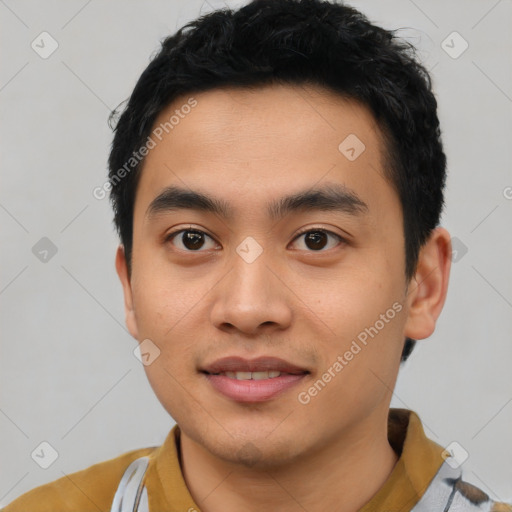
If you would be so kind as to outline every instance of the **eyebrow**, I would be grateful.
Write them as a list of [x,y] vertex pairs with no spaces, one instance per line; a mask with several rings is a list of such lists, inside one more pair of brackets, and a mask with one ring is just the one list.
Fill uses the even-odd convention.
[[[353,215],[360,215],[369,212],[369,206],[352,190],[343,185],[337,184],[327,184],[323,186],[309,189],[285,196],[267,203],[267,214],[273,220],[278,220],[293,212],[320,211],[336,211]],[[145,214],[149,218],[171,211],[182,209],[186,209],[212,213],[229,220],[233,218],[235,212],[228,202],[197,191],[190,190],[175,186],[168,186],[150,204]]]

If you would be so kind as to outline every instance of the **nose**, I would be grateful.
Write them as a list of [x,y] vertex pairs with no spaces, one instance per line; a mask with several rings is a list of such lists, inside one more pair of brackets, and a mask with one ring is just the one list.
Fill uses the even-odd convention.
[[287,328],[292,320],[292,309],[289,301],[291,293],[276,268],[270,265],[264,251],[256,260],[249,263],[236,253],[232,256],[231,269],[214,289],[214,304],[211,310],[211,321],[218,328],[225,331],[238,331],[247,335],[268,334],[275,330],[281,330]]

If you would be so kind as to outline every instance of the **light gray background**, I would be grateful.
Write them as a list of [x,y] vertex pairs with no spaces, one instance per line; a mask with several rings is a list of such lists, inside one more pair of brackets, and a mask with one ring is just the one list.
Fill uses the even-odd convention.
[[[2,223],[0,292],[2,337],[0,422],[1,438],[0,506],[31,488],[135,448],[161,444],[173,423],[151,391],[141,365],[132,352],[137,344],[125,330],[121,288],[113,265],[117,242],[108,200],[95,200],[91,190],[104,183],[111,132],[107,125],[108,112],[126,98],[162,38],[188,21],[223,4],[215,1],[37,1],[0,0],[2,65],[0,77],[2,185],[0,195],[0,218]],[[511,38],[512,6],[510,1],[355,0],[351,3],[385,28],[405,28],[401,33],[420,47],[422,56],[434,79],[449,166],[444,226],[469,249],[453,266],[449,294],[435,334],[420,344],[401,372],[392,406],[411,408],[420,414],[428,435],[444,446],[457,440],[470,454],[463,466],[466,478],[497,498],[512,500],[512,242],[511,238],[512,194],[511,154],[512,116]],[[42,59],[30,46],[43,30],[49,32],[60,46],[48,59]],[[469,43],[469,48],[455,60],[441,48],[442,41],[455,30]],[[60,455],[45,471],[30,456],[43,440],[49,442]],[[31,248],[44,236],[57,245],[58,253],[45,264],[35,257]]]

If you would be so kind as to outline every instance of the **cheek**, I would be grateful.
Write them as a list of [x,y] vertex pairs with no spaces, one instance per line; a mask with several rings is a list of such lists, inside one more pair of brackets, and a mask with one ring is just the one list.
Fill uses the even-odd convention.
[[150,365],[144,367],[145,372],[149,383],[155,395],[163,407],[170,415],[174,420],[181,423],[184,419],[196,417],[202,411],[198,411],[197,400],[191,400],[190,397],[194,394],[193,385],[193,381],[189,381],[190,373],[184,371],[185,364],[181,359],[172,366],[172,361],[177,359],[174,357],[170,358],[168,353],[162,352],[160,356]]
[[[354,267],[344,270],[344,275],[338,279],[331,279],[322,286],[318,286],[318,282],[302,282],[301,289],[308,290],[306,303],[311,304],[311,314],[321,319],[326,331],[335,336],[345,339],[355,337],[359,332],[372,325],[379,320],[380,316],[390,310],[386,318],[391,317],[391,321],[386,324],[399,323],[393,320],[400,318],[397,311],[398,307],[392,308],[395,302],[403,303],[403,292],[388,271],[363,271],[359,268]],[[386,274],[390,276],[385,280],[381,277]]]
[[201,294],[197,295],[190,289],[183,290],[183,283],[169,277],[153,279],[150,273],[144,274],[140,273],[133,287],[135,311],[140,340],[149,340],[157,346],[158,355],[151,364],[143,366],[149,382],[156,395],[166,410],[175,418],[176,412],[183,411],[190,412],[185,389],[193,388],[196,370],[194,349],[197,345],[199,334],[197,323],[193,318],[198,306]]
[[200,302],[203,293],[189,282],[181,275],[176,272],[169,272],[162,266],[153,270],[149,261],[145,268],[135,273],[132,286],[134,307],[140,337],[154,337],[162,343],[166,340],[187,321],[187,317]]
[[[399,278],[389,274],[383,281],[381,269],[358,274],[355,268],[350,277],[342,282],[331,282],[328,294],[318,294],[316,298],[317,308],[315,312],[330,329],[323,328],[324,335],[317,338],[318,351],[322,354],[323,371],[332,370],[337,376],[331,392],[325,394],[325,405],[330,408],[331,401],[337,402],[341,395],[348,404],[366,397],[382,397],[393,384],[404,340],[403,331],[405,320],[405,307]],[[333,367],[338,362],[338,371]],[[354,389],[358,390],[357,394],[352,393]]]
[[335,375],[324,394],[322,390],[323,399],[317,401],[317,406],[333,411],[338,409],[344,411],[348,409],[358,410],[365,404],[378,404],[394,385],[403,343],[403,330],[405,314],[405,307],[399,292],[389,280],[388,284],[358,280],[354,287],[349,287],[347,281],[345,288],[339,292],[317,300],[319,310],[323,308],[323,319],[329,328],[322,331],[326,333],[317,337],[318,352],[322,355],[320,373],[316,377],[322,380]]

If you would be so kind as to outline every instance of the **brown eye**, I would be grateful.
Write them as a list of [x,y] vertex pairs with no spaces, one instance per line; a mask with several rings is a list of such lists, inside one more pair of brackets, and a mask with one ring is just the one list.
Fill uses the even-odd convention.
[[318,232],[310,232],[306,234],[305,239],[305,243],[308,248],[315,250],[319,250],[324,248],[328,242],[328,238],[326,233],[316,231]]
[[[169,241],[179,249],[185,251],[198,251],[205,248],[210,249],[215,247],[215,242],[210,236],[203,232],[198,230],[189,230],[182,230],[172,233],[167,237],[167,241]],[[210,247],[207,245],[210,244]]]
[[343,238],[336,234],[326,230],[315,229],[313,230],[306,231],[297,236],[296,241],[303,240],[300,249],[304,249],[317,252],[334,247],[344,240]]
[[198,250],[203,246],[204,242],[204,237],[202,233],[189,231],[184,231],[181,236],[183,245],[188,249],[193,250]]

